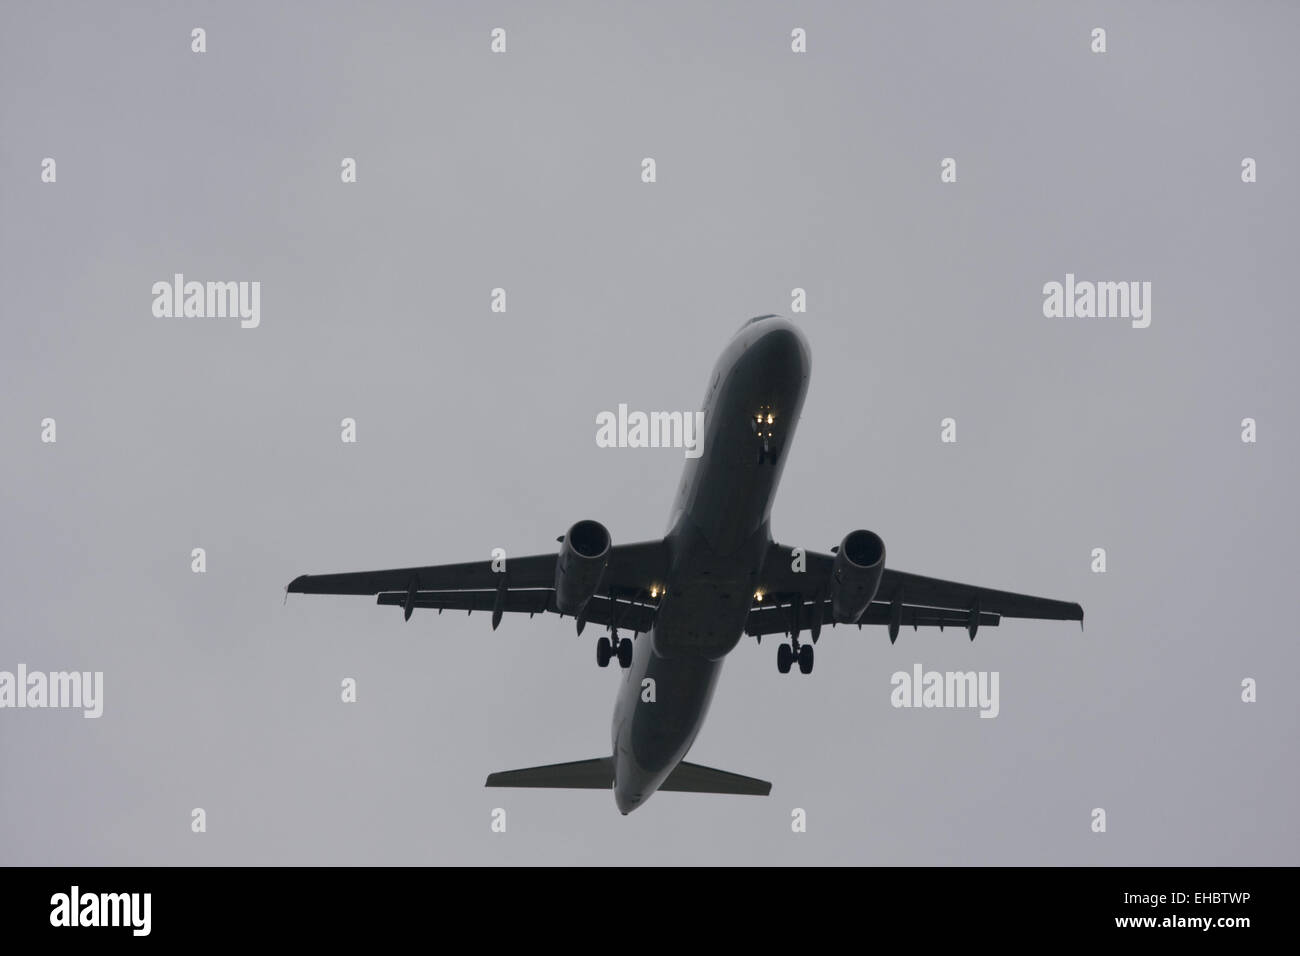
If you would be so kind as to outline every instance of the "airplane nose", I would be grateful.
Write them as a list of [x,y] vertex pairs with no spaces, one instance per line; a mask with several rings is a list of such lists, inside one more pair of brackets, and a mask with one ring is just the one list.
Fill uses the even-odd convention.
[[624,816],[643,804],[648,782],[646,778],[628,757],[627,753],[616,751],[615,758],[616,762],[615,777],[613,787],[616,806]]
[[629,794],[616,790],[615,795],[616,806],[623,815],[627,815],[641,804],[641,794]]
[[805,337],[801,330],[789,322],[777,319],[768,321],[771,325],[748,349],[747,359],[767,375],[788,375],[793,373],[800,377],[806,377],[810,370],[810,350]]

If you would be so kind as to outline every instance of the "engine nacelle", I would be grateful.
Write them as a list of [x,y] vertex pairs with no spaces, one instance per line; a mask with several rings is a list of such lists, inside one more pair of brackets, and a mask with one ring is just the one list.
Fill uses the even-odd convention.
[[854,530],[844,537],[834,559],[830,592],[834,620],[839,623],[855,623],[871,603],[880,586],[885,563],[885,547],[882,539],[874,533],[866,530]]
[[556,604],[559,611],[566,614],[579,615],[597,589],[611,554],[611,536],[605,526],[593,520],[583,520],[574,524],[563,537],[557,560],[555,583]]

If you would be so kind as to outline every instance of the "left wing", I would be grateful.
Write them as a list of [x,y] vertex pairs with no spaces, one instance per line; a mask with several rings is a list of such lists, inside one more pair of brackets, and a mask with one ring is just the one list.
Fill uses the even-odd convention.
[[[557,553],[505,559],[505,571],[493,570],[493,561],[488,561],[371,571],[299,576],[286,588],[290,593],[377,595],[377,604],[402,607],[408,618],[414,608],[492,612],[494,627],[504,612],[557,613],[554,594]],[[589,600],[583,615],[585,621],[608,625],[612,617],[619,627],[642,632],[648,630],[657,602],[651,596],[651,584],[663,581],[667,567],[666,544],[661,540],[613,546],[595,597]]]

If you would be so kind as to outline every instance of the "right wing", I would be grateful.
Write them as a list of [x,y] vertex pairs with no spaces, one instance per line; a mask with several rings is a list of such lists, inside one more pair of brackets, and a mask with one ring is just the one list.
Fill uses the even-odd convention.
[[1005,617],[1050,620],[1083,620],[1083,610],[1080,604],[963,584],[886,569],[876,599],[888,603],[897,595],[901,595],[905,604],[950,609],[968,609],[973,607]]
[[[962,627],[973,633],[980,627],[997,626],[1002,618],[1023,618],[1084,621],[1080,604],[947,581],[885,568],[875,597],[856,623],[888,625],[892,640],[900,626]],[[756,602],[749,615],[745,633],[752,635],[796,632],[801,628],[833,622],[828,591],[835,556],[811,551],[804,552],[802,564],[793,560],[792,548],[774,543],[770,546],[760,583],[767,602]]]

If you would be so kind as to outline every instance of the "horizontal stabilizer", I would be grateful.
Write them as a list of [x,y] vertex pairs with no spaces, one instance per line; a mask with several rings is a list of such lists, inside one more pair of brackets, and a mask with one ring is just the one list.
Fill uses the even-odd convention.
[[485,786],[490,787],[596,789],[612,790],[614,773],[612,757],[605,757],[586,760],[492,773],[488,776]]
[[681,762],[672,772],[660,787],[661,791],[756,795],[767,796],[771,789],[771,782],[689,763]]
[[[493,773],[488,777],[485,786],[490,787],[586,789],[613,789],[614,770],[612,757],[600,758]],[[681,762],[658,789],[664,791],[729,794],[768,795],[771,789],[771,782],[689,763]]]

